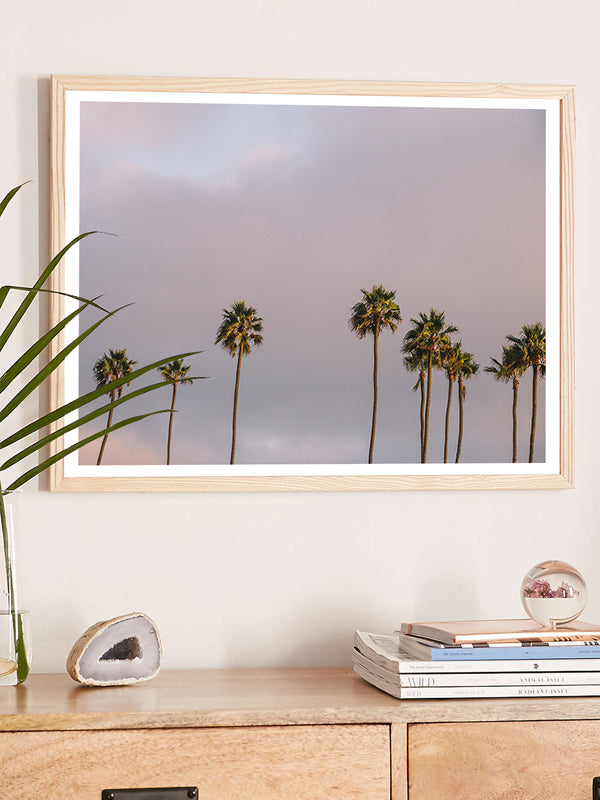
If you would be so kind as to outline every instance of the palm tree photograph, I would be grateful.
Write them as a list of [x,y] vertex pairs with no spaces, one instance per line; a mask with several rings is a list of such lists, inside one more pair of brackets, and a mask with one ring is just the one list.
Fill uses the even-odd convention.
[[[86,95],[78,104],[79,229],[110,233],[88,237],[79,247],[76,295],[102,297],[108,308],[128,303],[80,346],[75,374],[81,394],[128,374],[135,363],[153,363],[168,353],[199,353],[161,367],[158,391],[130,398],[128,413],[161,412],[78,450],[78,466],[103,474],[121,468],[202,475],[291,474],[297,465],[307,474],[410,474],[526,471],[545,464],[557,438],[551,390],[556,384],[556,327],[549,316],[547,194],[549,177],[546,110],[535,104],[471,100],[319,97],[295,103],[292,97],[238,95],[148,98],[140,91],[119,99]],[[110,399],[126,398],[130,388],[122,383]]]
[[193,378],[188,376],[191,365],[184,365],[183,359],[177,359],[164,365],[158,369],[163,379],[172,386],[172,395],[169,416],[166,455],[166,464],[170,466],[171,460],[171,448],[173,428],[173,421],[176,410],[176,399],[178,386],[183,385],[190,385],[199,378]]
[[[126,348],[120,349],[108,349],[93,365],[93,375],[95,388],[107,387],[112,382],[128,375],[133,371],[133,366],[138,362],[128,357]],[[109,435],[108,431],[102,438],[96,464],[101,465]],[[111,402],[122,397],[123,389],[130,384],[120,384],[117,388],[112,390],[109,394]],[[110,408],[105,427],[110,428],[113,418],[114,408]]]
[[393,334],[401,322],[400,309],[395,300],[395,291],[388,291],[382,286],[373,286],[370,291],[362,289],[362,299],[353,306],[349,322],[351,330],[361,339],[370,334],[373,338],[373,399],[371,429],[369,444],[368,464],[373,464],[377,410],[378,388],[378,368],[379,336],[381,332],[387,329]]
[[[445,312],[431,308],[427,315],[421,311],[417,319],[411,319],[412,326],[404,338],[403,352],[411,356],[424,359],[426,363],[426,383],[424,421],[422,437],[421,461],[426,464],[427,458],[432,382],[433,370],[443,370],[448,355],[452,349],[451,335],[458,330],[455,326],[446,324]],[[447,420],[451,395],[451,384],[449,380],[449,388],[446,419]],[[445,454],[447,447],[448,425],[446,420],[445,435]]]
[[[503,351],[501,361],[490,356],[491,364],[485,370],[493,375],[496,381],[512,385],[512,404],[511,408],[512,422],[512,463],[518,463],[518,398],[520,379],[527,370],[528,364],[523,349],[519,343],[510,345],[502,345]],[[506,338],[510,340],[508,334]]]
[[220,344],[223,349],[236,359],[235,384],[233,399],[232,428],[230,461],[231,465],[235,463],[236,436],[237,426],[237,413],[242,360],[243,356],[249,355],[253,347],[259,348],[263,341],[262,332],[262,319],[258,315],[256,309],[247,305],[241,300],[233,303],[231,309],[224,309],[221,323],[217,331],[215,344]]

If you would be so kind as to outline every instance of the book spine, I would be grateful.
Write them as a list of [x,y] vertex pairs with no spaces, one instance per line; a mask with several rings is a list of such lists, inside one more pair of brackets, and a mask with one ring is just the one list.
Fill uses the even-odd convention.
[[431,627],[403,623],[396,633],[402,635],[408,635],[412,637],[436,642],[438,646],[485,646],[510,644],[537,643],[545,642],[562,644],[572,642],[584,644],[600,642],[600,631],[594,630],[583,631],[558,629],[554,631],[531,631],[527,632],[517,630],[500,632],[486,631],[475,633],[454,634],[448,631]]
[[420,655],[399,649],[398,644],[395,637],[357,632],[355,636],[355,651],[368,660],[396,673],[403,674],[422,673],[433,674],[473,672],[547,672],[600,671],[600,662],[597,658],[559,659],[530,659],[478,660],[476,664],[470,660],[432,661],[423,654],[424,647],[419,648]]
[[524,672],[516,673],[453,673],[437,674],[425,673],[401,674],[399,678],[401,687],[416,689],[438,687],[507,686],[535,686],[544,685],[549,686],[600,685],[600,672],[558,672],[532,673]]
[[366,651],[362,655],[368,660],[394,673],[404,674],[487,673],[523,672],[528,671],[535,673],[558,672],[592,672],[600,670],[600,662],[596,659],[549,659],[537,661],[533,660],[496,660],[480,661],[476,664],[469,661],[437,661],[386,657]]
[[584,671],[596,671],[600,669],[600,662],[596,659],[548,659],[539,661],[531,660],[490,660],[477,662],[454,660],[455,661],[406,660],[390,662],[377,662],[392,671],[401,674],[423,673],[430,674],[461,673],[481,673],[530,671],[536,673],[571,671],[575,672]]
[[428,640],[424,637],[419,637],[419,641],[424,642],[426,645],[442,649],[468,649],[491,648],[524,647],[559,647],[570,646],[573,644],[584,647],[600,645],[600,639],[594,639],[584,638],[576,639],[568,639],[564,637],[554,640],[547,640],[531,638],[527,640],[515,639],[511,640],[497,641],[489,641],[453,643],[444,643],[433,640]]
[[492,647],[456,648],[428,648],[422,652],[428,654],[432,660],[441,661],[450,661],[454,660],[473,661],[498,659],[519,660],[526,660],[596,658],[600,657],[600,645],[596,644],[586,645],[566,645],[548,646],[539,644],[534,646],[505,647],[497,646]]
[[564,686],[548,685],[526,686],[478,686],[426,687],[401,688],[399,694],[402,699],[436,699],[471,698],[546,697],[573,696],[600,696],[600,683],[591,685],[580,685]]

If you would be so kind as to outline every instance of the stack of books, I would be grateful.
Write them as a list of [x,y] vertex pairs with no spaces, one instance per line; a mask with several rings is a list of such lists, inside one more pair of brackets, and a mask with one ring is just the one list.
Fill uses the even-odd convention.
[[506,697],[600,696],[600,627],[577,621],[553,630],[543,628],[531,620],[490,620],[453,622],[405,623],[392,635],[355,631],[353,666],[356,673],[371,684],[391,695],[402,699]]

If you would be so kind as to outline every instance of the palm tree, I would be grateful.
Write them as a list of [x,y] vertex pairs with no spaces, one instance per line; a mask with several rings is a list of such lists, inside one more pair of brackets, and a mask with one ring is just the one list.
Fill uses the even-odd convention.
[[377,286],[373,285],[370,291],[361,288],[363,298],[353,306],[349,320],[350,329],[361,339],[371,333],[373,337],[373,395],[372,418],[368,463],[372,465],[374,447],[378,396],[378,344],[380,332],[384,329],[389,328],[393,334],[402,320],[399,307],[395,300],[395,291],[386,289],[381,285]]
[[509,347],[503,344],[503,353],[501,362],[491,357],[492,364],[484,369],[485,371],[494,375],[496,381],[505,383],[512,382],[513,392],[512,415],[512,463],[517,463],[517,408],[519,384],[519,380],[526,370],[528,366],[523,357],[523,352],[520,346],[514,344]]
[[453,386],[456,378],[457,370],[460,364],[459,359],[462,352],[461,347],[461,341],[445,349],[442,354],[441,365],[446,374],[448,382],[448,386],[445,421],[444,452],[443,462],[447,464],[448,448],[448,440],[450,413],[452,398]]
[[509,336],[505,337],[521,350],[523,360],[532,368],[533,377],[532,384],[532,406],[529,451],[529,463],[533,463],[535,441],[537,412],[537,397],[538,381],[545,376],[546,348],[546,331],[544,326],[541,322],[537,322],[532,325],[522,325],[521,336]]
[[[133,366],[138,362],[127,357],[127,349],[111,349],[95,362],[93,369],[93,375],[97,388],[105,387],[114,381],[131,373]],[[97,465],[101,464],[108,437],[108,431],[103,437],[97,461]],[[109,394],[111,402],[121,397],[124,386],[122,383],[117,389],[113,389]],[[106,427],[111,427],[114,408],[110,408],[108,415]],[[129,382],[124,385],[129,386]]]
[[192,384],[194,379],[186,377],[190,369],[190,365],[184,365],[182,357],[157,368],[164,380],[172,384],[172,399],[170,411],[168,431],[167,450],[167,465],[170,465],[172,430],[177,388],[178,384]]
[[404,365],[408,372],[418,372],[419,376],[417,381],[413,387],[413,391],[420,390],[420,453],[421,463],[423,460],[424,436],[425,420],[425,378],[427,371],[427,358],[425,354],[415,352],[404,357]]
[[231,309],[224,309],[221,323],[217,331],[215,344],[221,343],[222,348],[228,352],[233,357],[238,356],[236,372],[233,407],[232,438],[230,464],[234,464],[235,457],[236,441],[237,410],[242,356],[250,354],[252,346],[259,347],[263,344],[263,319],[258,316],[255,308],[247,305],[241,300],[233,303]]
[[428,443],[432,372],[433,368],[440,369],[443,352],[450,347],[450,335],[458,330],[455,326],[446,324],[445,313],[431,308],[429,314],[419,312],[419,319],[411,319],[413,326],[404,337],[403,352],[407,354],[424,354],[427,359],[427,380],[424,433],[421,463],[426,463]]
[[474,360],[473,354],[462,350],[459,342],[459,348],[455,357],[455,371],[458,381],[459,411],[459,427],[455,463],[459,463],[462,445],[464,417],[464,400],[466,396],[466,388],[463,382],[474,376],[479,372],[479,365]]

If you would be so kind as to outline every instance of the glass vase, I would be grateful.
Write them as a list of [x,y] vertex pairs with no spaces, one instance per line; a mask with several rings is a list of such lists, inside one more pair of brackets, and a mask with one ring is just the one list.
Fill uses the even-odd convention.
[[18,583],[18,561],[16,548],[18,519],[18,509],[20,492],[2,492],[0,494],[0,520],[2,535],[2,543],[0,559],[0,685],[17,685],[26,679],[30,669],[31,646],[29,613],[21,608]]

